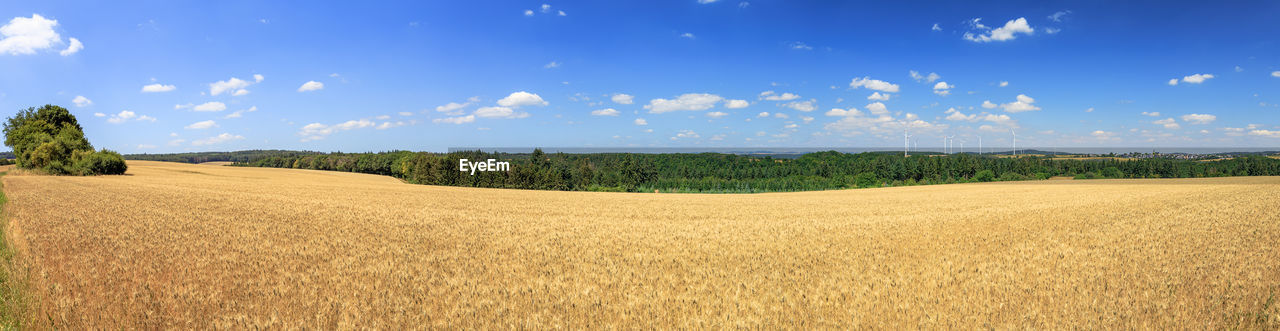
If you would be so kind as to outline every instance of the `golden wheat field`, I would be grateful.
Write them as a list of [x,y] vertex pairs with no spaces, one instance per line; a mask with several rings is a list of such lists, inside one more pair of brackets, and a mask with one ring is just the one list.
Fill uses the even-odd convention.
[[501,329],[524,328],[933,328],[1274,328],[1280,325],[1280,219],[1280,177],[1195,179],[1058,181],[970,184],[774,194],[730,195],[553,192],[404,185],[395,178],[347,173],[130,161],[129,175],[89,177],[3,176],[9,239],[30,262],[33,305],[27,325],[42,328],[400,328]]

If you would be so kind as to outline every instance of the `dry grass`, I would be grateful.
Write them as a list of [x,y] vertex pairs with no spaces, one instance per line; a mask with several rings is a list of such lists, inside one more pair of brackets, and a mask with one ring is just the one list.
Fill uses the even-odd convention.
[[644,194],[524,191],[407,185],[391,177],[301,170],[222,167],[131,161],[128,176],[56,177],[9,174],[3,178],[15,246],[35,262],[33,288],[39,299],[36,326],[51,323],[63,328],[243,328],[254,327],[375,328],[428,327],[459,328],[728,328],[732,327],[1013,328],[1274,328],[1280,325],[1280,309],[1275,302],[1280,288],[1280,177],[1015,182],[753,195]]

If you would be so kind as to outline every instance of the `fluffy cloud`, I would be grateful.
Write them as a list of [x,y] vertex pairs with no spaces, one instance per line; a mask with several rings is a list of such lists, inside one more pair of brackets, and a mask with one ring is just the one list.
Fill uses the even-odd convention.
[[757,114],[758,119],[759,118],[764,118],[770,116],[770,113],[768,112],[761,112]]
[[617,116],[621,113],[617,110],[612,108],[605,108],[607,109],[602,109],[591,111],[591,115],[596,116]]
[[950,94],[950,89],[954,88],[954,85],[949,84],[945,82],[939,82],[933,86],[933,93],[943,96],[946,96]]
[[225,116],[224,119],[227,119],[238,118],[242,117],[244,113],[256,112],[257,110],[256,106],[249,107],[251,108],[236,111]]
[[300,86],[297,90],[299,92],[303,92],[320,90],[324,88],[324,84],[320,82],[314,81],[308,81]]
[[1118,140],[1116,133],[1107,131],[1097,130],[1098,131],[1093,131],[1090,135],[1100,140]]
[[910,69],[909,74],[912,79],[918,82],[927,83],[932,83],[940,79],[940,75],[934,73],[930,73],[927,75],[923,75],[916,71]]
[[834,108],[825,113],[826,116],[840,117],[851,116],[861,116],[862,112],[854,108],[850,108],[846,110],[838,108]]
[[297,134],[302,137],[301,141],[305,142],[323,139],[329,135],[338,132],[364,128],[370,128],[375,126],[374,122],[364,119],[353,120],[333,125],[327,125],[320,123],[312,123],[304,126]]
[[194,106],[190,104],[182,105],[176,105],[175,109],[191,108],[193,111],[208,112],[213,112],[222,111],[226,109],[226,105],[221,102],[209,102],[202,104]]
[[214,82],[209,84],[210,90],[210,94],[214,96],[229,92],[234,95],[243,95],[248,93],[247,87],[253,84],[260,82],[265,78],[259,74],[254,76],[255,80],[252,82],[233,77],[227,80]]
[[787,101],[797,99],[801,97],[795,94],[789,93],[775,94],[775,91],[765,91],[760,94],[760,98],[771,101]]
[[474,115],[483,118],[503,118],[508,119],[525,118],[530,116],[530,114],[526,112],[517,112],[513,109],[509,107],[500,107],[481,107],[475,111]]
[[784,104],[783,106],[789,108],[799,111],[805,112],[809,112],[817,109],[815,105],[816,99],[812,99],[807,101],[795,101]]
[[76,38],[69,38],[69,47],[59,52],[60,56],[68,56],[76,53],[84,48],[83,44]]
[[438,106],[434,109],[438,112],[451,113],[455,113],[459,110],[468,106],[472,104],[470,102],[464,103],[451,102],[444,105]]
[[[144,115],[139,115],[132,111],[127,110],[123,110],[107,119],[107,123],[118,124],[126,122],[130,120],[155,122],[156,119],[152,117]],[[98,114],[95,114],[96,117]]]
[[731,109],[739,109],[748,107],[750,104],[747,100],[726,99],[725,102],[725,107]]
[[945,113],[949,115],[944,118],[950,121],[961,121],[976,122],[981,118],[977,115],[971,114],[967,115],[958,110],[954,108],[949,108]]
[[1034,99],[1023,94],[1019,94],[1016,98],[1016,102],[1006,103],[999,106],[1007,112],[1014,113],[1029,111],[1037,111],[1042,109],[1032,104],[1036,101]]
[[1009,84],[1009,82],[1007,81],[1000,81],[998,84],[999,87],[1007,87]]
[[971,32],[967,32],[962,36],[966,40],[977,42],[1007,41],[1015,39],[1018,33],[1030,35],[1034,33],[1034,29],[1030,27],[1025,18],[1020,18],[1008,21],[1004,26],[988,31],[988,28],[980,23],[980,19],[973,19],[973,26],[980,31],[976,34]]
[[498,100],[497,104],[503,107],[541,106],[548,105],[548,102],[544,101],[539,95],[522,91],[512,93],[506,97]]
[[1162,113],[1158,112],[1141,112],[1141,114],[1145,116],[1156,117],[1160,117]]
[[634,120],[634,124],[638,126],[643,126],[648,125],[648,121],[642,118],[638,118]]
[[213,128],[218,126],[215,121],[211,120],[202,121],[193,123],[184,127],[185,129],[194,130],[199,130]]
[[616,93],[611,96],[611,100],[615,103],[621,104],[625,104],[629,105],[634,103],[634,96],[626,94],[620,93]]
[[1216,120],[1216,116],[1209,114],[1189,114],[1181,116],[1182,120],[1190,124],[1195,124],[1199,125],[1212,123]]
[[1063,17],[1067,15],[1073,13],[1069,10],[1065,10],[1063,11],[1055,12],[1055,13],[1047,17],[1051,20],[1055,22],[1061,22]]
[[867,77],[853,79],[850,84],[850,88],[857,88],[864,87],[868,89],[890,93],[896,93],[900,90],[898,85],[879,80],[871,79]]
[[82,96],[77,95],[72,101],[75,106],[80,107],[86,107],[92,105],[93,103],[91,100],[83,96]]
[[889,113],[887,106],[880,102],[877,102],[866,105],[866,109],[873,115],[883,115]]
[[1178,83],[1179,82],[1178,79],[1174,78],[1175,79],[1171,79],[1166,83],[1171,86],[1176,86]]
[[1167,119],[1153,121],[1152,123],[1157,125],[1161,125],[1167,129],[1179,129],[1182,127],[1172,118],[1165,118]]
[[417,121],[412,120],[410,121],[386,121],[382,123],[375,127],[376,130],[384,130],[397,127],[416,124]]
[[649,113],[663,113],[675,111],[700,111],[710,109],[717,103],[724,99],[718,95],[701,93],[688,93],[671,100],[659,98],[651,100],[649,104],[644,106],[645,109],[649,109]]
[[983,102],[981,106],[982,108],[991,109],[998,107],[998,105],[989,101],[990,100],[987,100]]
[[[50,20],[34,13],[32,17],[15,17],[6,24],[0,27],[0,54],[17,55],[28,55],[35,54],[39,51],[52,49],[56,45],[66,44],[54,29],[59,23],[55,20]],[[70,38],[69,47],[59,53],[65,57],[83,49],[83,44],[76,38]]]
[[168,92],[176,89],[176,86],[172,85],[154,84],[149,84],[151,85],[146,85],[141,88],[141,92],[148,93]]
[[445,118],[433,119],[432,122],[435,123],[460,124],[471,123],[475,121],[475,115],[467,115],[465,116],[449,117]]
[[712,111],[714,112],[710,112],[706,113],[706,116],[713,118],[721,118],[729,115],[728,113],[716,111]]
[[1272,138],[1280,138],[1280,131],[1264,130],[1253,130],[1248,133],[1251,135],[1267,137]]
[[1273,71],[1271,74],[1272,77],[1280,77],[1280,71]]
[[693,139],[700,138],[699,134],[691,130],[682,130],[677,133],[677,135],[671,138],[671,140],[684,139]]
[[1184,76],[1181,81],[1185,83],[1196,84],[1200,84],[1206,81],[1206,80],[1214,78],[1214,75],[1210,74],[1192,74],[1194,75]]
[[891,95],[887,93],[883,94],[882,94],[878,92],[873,92],[873,94],[868,96],[867,98],[868,100],[881,101],[887,101],[890,99]]
[[942,31],[942,28],[938,25],[940,24],[934,23],[931,28],[931,31]]
[[231,141],[244,139],[244,137],[239,135],[234,135],[227,133],[222,133],[222,134],[203,139],[192,141],[192,146],[201,146],[218,144]]
[[694,34],[686,32],[686,33],[681,34],[680,37],[690,39],[696,39],[696,37]]

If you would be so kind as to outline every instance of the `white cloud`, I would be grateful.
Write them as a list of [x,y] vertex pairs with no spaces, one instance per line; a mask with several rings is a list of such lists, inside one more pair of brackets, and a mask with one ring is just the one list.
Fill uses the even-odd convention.
[[[107,123],[118,124],[126,122],[130,120],[155,122],[157,120],[152,117],[144,115],[139,115],[132,111],[127,110],[123,110],[116,114],[109,116],[111,117],[107,119]],[[98,117],[103,117],[97,114],[94,115]]]
[[960,111],[954,108],[950,108],[945,112],[949,115],[944,119],[951,121],[962,121],[975,122],[980,119],[978,115],[971,114],[969,115],[964,114]]
[[226,106],[223,102],[209,102],[192,107],[192,111],[207,112],[214,112],[226,110]]
[[696,37],[694,34],[686,32],[686,33],[681,34],[680,37],[690,39],[696,39]]
[[1156,117],[1160,117],[1162,113],[1158,112],[1144,112],[1146,111],[1140,113],[1145,116]]
[[1061,30],[1060,28],[1050,27],[1044,29],[1044,32],[1051,35],[1059,33]]
[[218,126],[214,120],[207,120],[193,123],[184,127],[185,129],[194,130],[199,130],[213,128]]
[[1280,131],[1264,130],[1253,130],[1248,133],[1251,135],[1267,137],[1272,138],[1280,138]]
[[889,113],[888,109],[887,109],[886,105],[880,102],[877,102],[866,105],[866,108],[871,114],[876,115],[884,115]]
[[1235,72],[1243,72],[1244,70],[1243,68],[1239,66],[1235,66],[1234,69]]
[[227,119],[238,118],[242,117],[244,113],[254,112],[258,111],[257,110],[256,106],[253,106],[248,109],[240,110],[236,111],[225,116],[224,119]]
[[312,123],[305,126],[297,133],[303,137],[301,141],[305,142],[310,141],[319,140],[332,134],[338,132],[364,128],[370,128],[375,126],[374,122],[364,119],[353,120],[333,125],[327,125],[320,123]]
[[943,96],[946,96],[950,94],[949,89],[956,87],[945,82],[938,82],[933,88],[933,93]]
[[620,104],[625,104],[629,105],[634,103],[634,96],[626,94],[620,93],[616,93],[611,96],[611,100],[615,103]]
[[687,93],[671,100],[659,98],[650,100],[649,104],[644,106],[645,109],[649,109],[649,113],[663,113],[675,111],[700,111],[710,109],[716,104],[724,99],[718,95],[701,93]]
[[[64,44],[60,36],[54,29],[59,23],[55,20],[50,20],[34,13],[32,17],[16,17],[10,20],[8,24],[0,26],[0,54],[19,55],[29,55],[34,54],[38,51],[51,49],[56,45]],[[78,39],[71,38],[69,47],[59,53],[64,56],[70,55],[84,48]]]
[[324,84],[322,82],[312,81],[308,81],[300,86],[297,90],[297,92],[303,92],[320,90],[324,88]]
[[265,77],[263,75],[259,74],[254,74],[253,76],[255,80],[255,83],[259,83],[263,81]]
[[811,50],[814,48],[802,42],[795,42],[789,45],[791,49],[800,50]]
[[524,13],[525,16],[532,16],[534,15],[534,11],[532,10],[525,10]]
[[77,95],[72,101],[75,106],[80,107],[86,107],[92,105],[93,103],[91,100],[83,96],[82,96]]
[[977,42],[1006,41],[1015,39],[1018,33],[1030,35],[1034,33],[1034,29],[1030,27],[1025,18],[1020,18],[1009,21],[1002,27],[986,32],[986,27],[977,22],[981,19],[974,19],[974,25],[979,30],[977,35],[972,32],[967,32],[962,36],[966,40]]
[[551,5],[547,4],[542,4],[540,8],[542,13],[549,13],[551,10]]
[[545,65],[544,64],[544,68],[550,69],[553,68],[558,68],[562,64],[555,61],[552,61]]
[[850,88],[855,88],[864,87],[873,90],[890,93],[897,93],[900,86],[883,81],[872,79],[868,77],[854,78],[850,84]]
[[816,99],[812,99],[807,101],[795,101],[784,104],[783,106],[789,108],[799,111],[805,112],[809,112],[817,109],[815,105]]
[[1119,140],[1116,137],[1116,133],[1112,132],[1104,131],[1100,130],[1096,130],[1091,133],[1091,137],[1092,136],[1100,140]]
[[1055,13],[1047,17],[1051,20],[1055,22],[1061,22],[1062,18],[1067,15],[1073,13],[1069,10],[1065,10],[1063,11],[1055,12]]
[[470,123],[475,121],[475,115],[467,115],[465,116],[451,117],[436,119],[432,119],[433,123],[461,124]]
[[672,140],[681,139],[691,139],[700,138],[699,134],[691,130],[682,130],[677,133],[677,135],[671,138]]
[[725,99],[725,107],[729,109],[739,109],[748,107],[751,104],[745,100],[729,99]]
[[922,75],[918,72],[914,70],[910,70],[909,74],[912,79],[918,82],[927,83],[932,83],[940,79],[940,75],[934,73],[930,73],[927,75]]
[[567,16],[567,14],[562,10],[558,10],[558,16]]
[[69,47],[59,52],[60,56],[68,56],[74,54],[78,52],[84,48],[83,44],[76,38],[69,38]]
[[846,110],[838,108],[834,108],[823,114],[827,116],[839,117],[852,116],[861,116],[862,112],[854,108],[850,108]]
[[643,126],[648,125],[648,121],[642,118],[638,118],[634,120],[634,124],[638,126]]
[[[236,93],[257,82],[261,82],[263,77],[260,75],[254,75],[255,79],[255,82],[251,82],[232,77],[230,79],[223,81],[219,81],[209,84],[210,88],[210,93],[212,96],[216,96],[226,92]],[[248,91],[246,91],[240,94],[242,95]]]
[[415,115],[411,112],[398,112],[397,114],[401,116],[409,117]]
[[1178,79],[1174,78],[1175,79],[1171,79],[1166,83],[1171,86],[1176,86],[1178,83],[1179,82]]
[[931,31],[942,31],[942,29],[939,25],[938,23],[934,23],[931,28]]
[[873,94],[868,96],[867,98],[868,100],[883,101],[887,101],[890,99],[891,95],[887,93],[883,94],[882,94],[878,92],[873,92]]
[[774,117],[784,119],[788,119],[790,116],[784,113],[776,113],[775,112]]
[[981,106],[982,108],[991,109],[998,107],[998,105],[989,101],[990,100],[985,100],[982,104]]
[[728,113],[716,111],[712,111],[714,112],[710,112],[706,113],[706,116],[718,119],[729,115]]
[[1172,118],[1165,118],[1167,119],[1153,121],[1152,123],[1157,125],[1161,125],[1167,129],[1179,129],[1182,127]]
[[146,85],[141,88],[141,92],[148,93],[168,92],[176,89],[176,86],[172,85],[165,85],[156,83],[158,84],[155,84]]
[[1187,83],[1196,84],[1200,84],[1209,79],[1215,78],[1213,74],[1192,74],[1194,75],[1184,76],[1181,81]]
[[517,112],[513,109],[509,107],[482,107],[476,110],[474,114],[475,116],[483,118],[499,118],[512,119],[525,118],[530,116],[530,114],[526,112]]
[[1000,107],[1004,109],[1006,112],[1015,113],[1029,111],[1037,111],[1042,109],[1032,104],[1036,101],[1034,99],[1023,94],[1019,94],[1016,98],[1016,102],[1002,104]]
[[231,96],[241,96],[246,95],[250,93],[250,91],[246,89],[240,89],[231,94],[233,95]]
[[591,115],[596,116],[617,116],[621,113],[617,110],[612,108],[605,108],[607,109],[602,109],[591,111]]
[[770,113],[768,112],[761,112],[757,114],[758,119],[759,118],[762,118],[770,116]]
[[548,102],[544,101],[539,95],[522,91],[512,93],[506,97],[498,100],[497,104],[504,107],[540,106],[548,105]]
[[1280,77],[1280,71],[1273,71],[1271,74],[1272,77]]
[[1000,87],[1007,87],[1009,84],[1009,82],[1007,81],[1000,81],[998,85]]
[[95,112],[93,115],[96,117],[105,117],[106,115],[106,114],[99,112]]
[[1090,107],[1085,110],[1086,113],[1090,113],[1094,111],[1094,107]]
[[1190,124],[1195,124],[1199,125],[1212,123],[1216,120],[1216,116],[1209,114],[1189,114],[1181,116],[1182,120]]
[[471,105],[471,102],[463,103],[451,102],[444,105],[438,106],[434,109],[438,112],[454,113],[461,109]]
[[381,115],[373,117],[378,120],[386,120],[391,118],[391,116],[389,115]]
[[416,121],[385,121],[374,128],[377,130],[382,130],[409,125],[416,124]]
[[140,149],[153,149],[157,147],[157,146],[149,144],[140,144],[135,148]]
[[792,100],[800,98],[800,96],[796,94],[788,93],[777,94],[773,91],[766,91],[759,94],[764,100],[775,101],[785,101]]
[[244,137],[239,135],[234,135],[227,133],[222,133],[222,134],[199,140],[192,141],[192,146],[201,146],[218,144],[230,141],[239,140],[244,139]]

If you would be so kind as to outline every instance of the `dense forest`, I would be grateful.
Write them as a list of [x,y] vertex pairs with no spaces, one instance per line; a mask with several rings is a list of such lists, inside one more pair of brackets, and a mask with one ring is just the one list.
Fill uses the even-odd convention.
[[[1280,175],[1280,160],[1259,156],[1210,161],[1179,160],[1159,158],[1127,160],[1112,159],[1090,160],[1066,160],[1032,156],[1016,158],[968,154],[903,156],[895,153],[866,153],[850,154],[834,152],[809,153],[794,159],[711,153],[693,154],[636,154],[626,153],[568,154],[548,154],[536,149],[532,154],[487,153],[482,151],[439,153],[398,151],[377,153],[327,153],[276,151],[253,151],[222,153],[227,155],[204,155],[199,158],[187,153],[172,159],[187,162],[229,160],[240,166],[268,167],[344,171],[394,176],[411,183],[437,185],[554,190],[609,191],[717,192],[734,193],[819,190],[848,188],[1045,179],[1056,176],[1070,176],[1080,179],[1105,178],[1180,178],[1259,175]],[[511,163],[510,171],[465,173],[459,171],[459,159],[475,161],[494,159]],[[160,155],[149,155],[150,159],[168,159]],[[143,159],[136,155],[129,155],[129,159]]]

